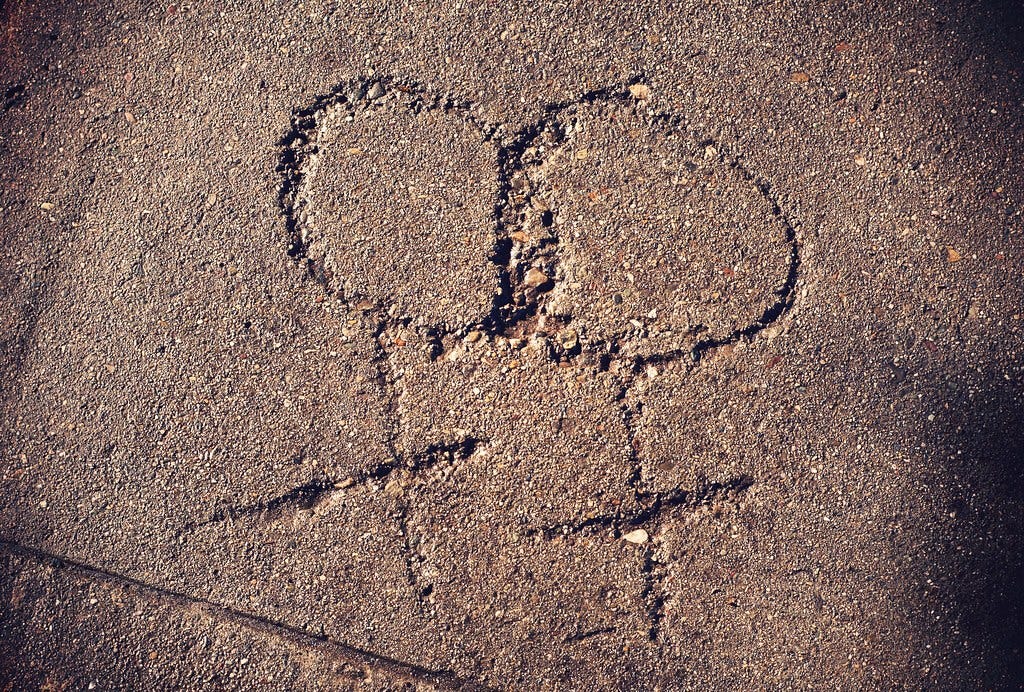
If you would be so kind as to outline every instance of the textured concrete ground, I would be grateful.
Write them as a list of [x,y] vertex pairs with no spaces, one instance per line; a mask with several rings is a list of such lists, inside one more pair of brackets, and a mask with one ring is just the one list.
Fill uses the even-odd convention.
[[1013,688],[1024,679],[1021,473],[1024,462],[1024,103],[1020,9],[1014,2],[714,2],[520,5],[509,3],[67,3],[0,0],[0,677],[8,689],[251,688],[403,689]]

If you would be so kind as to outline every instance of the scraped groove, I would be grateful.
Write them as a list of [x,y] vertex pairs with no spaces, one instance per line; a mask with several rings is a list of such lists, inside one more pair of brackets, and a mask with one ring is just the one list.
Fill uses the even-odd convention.
[[[321,154],[321,130],[332,109],[343,107],[351,109],[368,106],[380,97],[372,95],[376,88],[382,94],[400,92],[409,100],[403,107],[415,114],[431,111],[439,111],[452,116],[471,127],[480,137],[480,143],[495,145],[498,166],[495,174],[496,192],[493,205],[488,217],[495,231],[490,248],[483,248],[499,286],[507,283],[504,243],[497,229],[498,221],[504,201],[502,190],[505,184],[501,162],[501,146],[497,139],[498,126],[479,120],[471,111],[471,104],[451,96],[431,92],[415,81],[384,76],[356,78],[339,84],[326,94],[318,96],[306,107],[293,110],[290,128],[278,142],[281,148],[276,170],[281,178],[277,197],[286,228],[286,253],[331,297],[350,310],[353,296],[346,296],[341,285],[332,286],[324,266],[308,256],[311,249],[304,234],[309,204],[303,193],[304,185],[315,176]],[[433,331],[437,340],[450,334],[463,333],[474,327],[486,329],[491,322],[489,315],[478,315],[461,326],[438,324],[418,325],[417,330]],[[371,310],[381,321],[380,331],[388,327],[408,326],[408,320],[396,319],[376,304]],[[493,304],[501,304],[500,289]]]
[[654,559],[654,546],[649,544],[644,547],[644,558],[641,570],[644,577],[644,588],[641,594],[642,599],[647,606],[647,616],[649,624],[648,631],[648,637],[651,642],[658,642],[661,630],[661,624],[664,614],[665,597],[661,587],[665,572],[664,565]]
[[224,507],[215,511],[210,519],[210,523],[256,515],[271,514],[279,510],[303,510],[313,508],[328,493],[335,489],[335,484],[329,480],[325,478],[310,481],[274,498],[249,505]]
[[273,520],[277,512],[308,510],[316,507],[333,492],[387,478],[392,472],[404,470],[414,473],[427,470],[441,462],[469,458],[485,440],[472,437],[465,437],[453,442],[434,443],[410,455],[398,455],[390,461],[343,479],[333,479],[325,475],[309,481],[273,498],[244,505],[230,505],[217,509],[207,520],[187,525],[180,530],[179,534],[189,533],[208,525],[247,518]]
[[[790,245],[787,275],[782,285],[776,292],[778,299],[773,304],[769,305],[757,320],[724,336],[708,338],[697,342],[691,350],[680,350],[635,359],[639,367],[651,364],[663,364],[689,356],[692,363],[691,368],[696,366],[710,352],[717,348],[737,343],[742,340],[750,340],[784,316],[794,306],[800,263],[799,244],[794,230],[776,205],[775,211],[784,222],[787,233],[787,241]],[[757,183],[762,190],[767,191],[768,187],[766,183]],[[766,197],[775,204],[773,199],[765,192]]]
[[616,628],[611,626],[591,630],[566,637],[563,641],[563,643],[570,643],[583,641],[590,638],[606,634],[612,634],[616,632]]
[[[382,480],[394,471],[416,472],[429,469],[444,459],[468,459],[484,440],[468,437],[456,442],[434,443],[413,453],[401,449],[402,433],[409,427],[404,415],[402,375],[390,349],[395,334],[415,330],[432,360],[442,355],[447,337],[459,338],[476,329],[490,337],[543,338],[546,358],[564,365],[597,362],[602,373],[617,358],[619,390],[615,397],[627,432],[629,474],[625,484],[633,495],[633,509],[542,527],[526,527],[525,534],[547,540],[568,535],[591,536],[609,532],[618,537],[643,526],[652,534],[670,510],[687,510],[722,501],[734,501],[756,482],[747,474],[690,489],[649,492],[643,487],[643,461],[635,431],[644,412],[643,399],[634,388],[646,366],[674,363],[686,377],[718,348],[753,339],[792,310],[796,299],[801,264],[799,235],[766,182],[745,168],[740,157],[721,143],[692,131],[682,115],[637,110],[645,126],[686,139],[687,145],[717,150],[715,164],[727,167],[732,179],[746,186],[747,194],[764,197],[758,206],[770,238],[771,278],[758,284],[758,300],[741,317],[714,325],[677,324],[679,339],[663,343],[646,329],[614,326],[593,338],[581,333],[577,321],[587,330],[586,318],[573,303],[563,310],[549,302],[559,264],[570,251],[562,242],[571,236],[557,223],[544,192],[552,150],[535,150],[539,142],[561,147],[573,134],[565,112],[585,104],[617,104],[640,109],[629,88],[645,82],[641,74],[629,81],[588,91],[576,99],[547,105],[540,119],[505,138],[503,127],[474,120],[469,104],[447,96],[434,96],[415,83],[388,78],[357,79],[340,85],[305,108],[293,112],[291,129],[281,140],[279,202],[287,229],[287,254],[333,299],[348,310],[367,313],[364,325],[374,344],[379,386],[387,393],[387,415],[393,431],[388,441],[390,460],[353,478],[312,481],[259,506],[221,511],[212,522],[246,514],[264,516],[279,508],[313,506],[325,495],[345,487]],[[441,108],[471,122],[483,135],[483,141],[497,146],[495,199],[490,218],[495,236],[486,257],[495,273],[491,304],[462,326],[417,323],[389,313],[381,304],[360,305],[326,274],[310,254],[303,232],[302,185],[311,159],[310,176],[316,175],[320,114],[337,105],[352,104],[376,84],[410,94],[417,108]],[[655,540],[639,546],[649,640],[659,641],[666,598],[662,588],[668,565],[657,560]],[[407,581],[416,593],[421,611],[425,607],[417,573],[417,557],[409,526],[411,507],[403,496],[396,514]],[[565,645],[616,632],[612,626],[565,636]],[[541,269],[549,283],[526,280],[530,268]],[[650,339],[647,350],[630,352],[637,340]],[[693,321],[712,324],[702,315]]]
[[[544,117],[518,131],[499,150],[499,202],[496,208],[496,218],[498,230],[498,242],[495,260],[503,269],[501,276],[502,280],[490,315],[483,327],[492,336],[508,335],[515,328],[536,317],[543,303],[545,292],[538,291],[532,292],[524,291],[526,299],[520,307],[515,304],[516,292],[522,290],[525,273],[532,259],[548,257],[557,260],[559,239],[550,223],[541,222],[552,234],[552,240],[541,244],[532,253],[513,261],[511,254],[513,243],[512,234],[522,223],[534,191],[528,188],[524,190],[523,199],[518,203],[513,197],[513,182],[517,174],[525,172],[524,157],[532,142],[557,124],[553,116],[573,104],[592,103],[609,99],[622,90],[643,80],[638,76],[631,79],[623,86],[617,84],[595,89],[584,94],[576,100],[545,105]],[[579,354],[580,349],[556,349],[554,356],[559,360]]]
[[638,493],[638,500],[641,508],[636,511],[595,516],[574,524],[562,524],[546,527],[527,529],[526,535],[541,535],[545,540],[567,535],[593,535],[611,530],[618,534],[625,533],[624,529],[638,528],[659,519],[663,513],[675,508],[692,509],[718,501],[733,500],[754,485],[756,479],[744,474],[723,482],[710,483],[691,491],[675,489],[665,492]]
[[3,97],[0,100],[0,112],[5,113],[24,101],[26,94],[26,90],[24,84],[14,84],[3,89]]
[[[551,242],[533,250],[533,254],[514,259],[512,233],[522,224],[524,211],[535,191],[527,189],[517,204],[513,194],[513,179],[525,170],[524,154],[542,133],[558,131],[557,115],[574,106],[603,103],[634,103],[629,87],[644,83],[644,75],[637,75],[624,82],[593,89],[574,99],[545,105],[543,117],[506,138],[500,125],[483,122],[472,115],[471,104],[448,95],[433,95],[417,82],[389,77],[358,78],[335,86],[329,93],[316,97],[309,106],[293,111],[290,130],[278,141],[282,148],[277,169],[281,179],[277,197],[287,230],[287,254],[305,267],[305,272],[335,299],[350,309],[345,296],[329,287],[320,266],[306,258],[307,248],[301,229],[300,189],[305,176],[304,165],[319,154],[317,139],[319,115],[332,106],[357,103],[376,83],[388,90],[397,90],[414,97],[414,109],[441,109],[475,125],[485,141],[497,146],[497,193],[491,218],[496,233],[488,256],[497,273],[491,309],[479,322],[454,329],[431,324],[432,339],[437,342],[447,336],[457,336],[475,328],[493,337],[505,335],[537,316],[543,303],[543,291],[528,292],[523,305],[516,305],[516,293],[522,291],[524,274],[531,259],[548,257],[557,264],[560,240],[553,229]],[[634,358],[637,366],[684,360],[691,369],[716,348],[752,338],[785,315],[794,304],[800,264],[799,240],[793,224],[783,212],[768,183],[751,173],[728,147],[713,139],[690,131],[683,116],[664,112],[650,114],[650,124],[681,133],[691,140],[717,148],[729,166],[735,169],[768,200],[773,215],[784,228],[785,241],[790,247],[786,275],[776,292],[777,300],[763,311],[758,319],[727,334],[705,337],[689,347]],[[588,349],[608,353],[618,352],[627,332],[610,335],[602,344],[584,344],[568,353],[555,348],[552,357],[556,360],[571,358]],[[375,309],[380,321],[378,331],[408,325]]]
[[368,670],[382,671],[403,681],[415,684],[423,684],[446,690],[483,690],[488,689],[479,683],[458,677],[449,671],[433,670],[369,652],[323,636],[314,635],[304,630],[257,615],[227,607],[208,600],[150,584],[141,580],[77,561],[41,549],[0,538],[0,548],[13,555],[55,567],[65,569],[81,578],[129,590],[148,600],[177,607],[183,610],[197,610],[217,621],[233,624],[262,635],[270,636],[310,650],[315,650],[332,660]]
[[635,407],[631,406],[626,399],[629,388],[624,383],[616,397],[621,403],[621,415],[626,430],[628,463],[630,468],[630,474],[627,479],[627,484],[634,493],[634,498],[639,506],[642,502],[643,493],[641,487],[643,472],[643,464],[639,452],[636,431],[636,417],[642,414],[642,404]]
[[[781,318],[794,306],[800,267],[800,243],[794,224],[783,211],[768,182],[759,177],[745,167],[740,156],[715,139],[691,131],[682,115],[662,112],[648,114],[650,126],[678,134],[702,146],[712,146],[719,152],[722,162],[759,193],[768,204],[767,211],[783,232],[783,242],[790,247],[778,287],[772,292],[776,297],[755,320],[726,334],[708,335],[687,347],[646,355],[631,356],[636,368],[682,360],[689,370],[698,365],[703,358],[717,348],[753,338]],[[538,122],[523,129],[512,143],[506,146],[509,180],[529,166],[523,157],[527,151],[545,133],[550,133],[556,146],[564,144],[565,137],[558,118],[561,112],[585,104],[615,103],[632,107],[636,102],[628,87],[643,82],[640,76],[624,84],[595,89],[576,100],[549,105],[545,110],[545,117]],[[584,346],[597,353],[617,353],[621,351],[621,344],[628,339],[629,331],[623,329]],[[523,193],[523,199],[517,207],[506,191],[506,208],[522,218],[531,200],[540,191],[532,188]],[[560,239],[552,227],[554,259],[558,262]],[[536,302],[520,313],[531,316],[539,308]],[[703,330],[699,324],[688,332],[695,337]],[[506,236],[509,232],[507,219],[502,218]],[[517,273],[510,264],[510,276],[515,277]]]
[[407,502],[403,500],[399,503],[399,513],[397,518],[398,528],[402,538],[401,549],[406,580],[416,599],[417,606],[421,615],[423,614],[423,601],[414,567],[414,552],[410,538],[409,521],[409,507]]

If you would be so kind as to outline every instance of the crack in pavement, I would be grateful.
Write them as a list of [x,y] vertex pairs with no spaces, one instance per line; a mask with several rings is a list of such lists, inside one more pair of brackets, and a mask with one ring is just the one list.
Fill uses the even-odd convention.
[[446,670],[433,670],[362,650],[325,636],[312,634],[302,629],[247,612],[227,607],[211,601],[148,583],[144,581],[81,562],[38,548],[0,538],[0,548],[10,554],[67,570],[86,580],[103,583],[127,589],[143,597],[180,608],[197,609],[215,620],[232,624],[257,633],[284,640],[294,645],[320,652],[332,660],[367,669],[382,671],[405,682],[430,685],[438,689],[472,691],[489,689],[478,682],[461,678]]

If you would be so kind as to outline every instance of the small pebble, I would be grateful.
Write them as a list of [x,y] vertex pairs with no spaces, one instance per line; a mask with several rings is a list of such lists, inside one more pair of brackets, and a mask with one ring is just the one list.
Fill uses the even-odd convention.
[[650,87],[644,84],[636,84],[629,86],[629,92],[636,100],[646,100],[650,95]]
[[572,329],[564,329],[558,333],[557,337],[559,342],[565,350],[571,351],[578,346],[578,335],[576,331]]
[[362,85],[357,84],[350,88],[346,93],[346,99],[351,103],[361,100],[365,94],[365,90]]
[[526,273],[524,279],[525,285],[532,288],[538,288],[548,283],[549,277],[542,271],[536,268],[530,268]]
[[623,535],[622,538],[628,542],[635,544],[642,544],[648,542],[649,536],[645,529],[637,529]]
[[385,90],[380,82],[375,82],[371,87],[367,95],[370,100],[374,100],[381,97],[385,94]]

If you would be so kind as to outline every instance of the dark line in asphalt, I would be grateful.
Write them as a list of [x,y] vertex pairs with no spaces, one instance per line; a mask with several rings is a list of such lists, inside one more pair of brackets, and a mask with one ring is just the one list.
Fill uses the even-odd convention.
[[2,98],[2,105],[0,105],[0,113],[5,113],[24,101],[26,94],[25,86],[21,84],[15,84],[4,88]]
[[246,505],[227,505],[219,508],[207,519],[186,525],[179,530],[178,535],[193,532],[205,526],[248,517],[259,517],[280,510],[310,509],[316,506],[330,493],[350,487],[364,484],[372,480],[380,481],[399,469],[414,473],[427,470],[446,460],[465,459],[471,456],[486,439],[467,436],[457,441],[433,443],[422,450],[412,454],[403,454],[392,448],[392,459],[375,467],[358,472],[341,482],[322,474],[277,496]]
[[524,534],[530,536],[539,534],[546,539],[573,534],[590,535],[612,529],[619,535],[624,528],[637,528],[660,517],[662,513],[675,508],[694,508],[717,501],[733,499],[754,485],[755,479],[748,475],[741,475],[723,482],[708,483],[694,490],[686,491],[677,488],[666,492],[638,493],[640,508],[634,511],[595,516],[578,523],[527,529]]
[[336,660],[352,665],[375,669],[413,683],[425,683],[444,690],[487,690],[481,683],[460,678],[448,671],[435,671],[362,650],[326,637],[314,635],[296,627],[232,608],[207,600],[153,585],[131,577],[80,562],[40,549],[0,538],[0,548],[11,554],[46,564],[54,565],[68,570],[83,578],[127,588],[163,602],[182,607],[197,608],[212,618],[232,623],[258,633],[285,640],[293,644],[318,651]]

